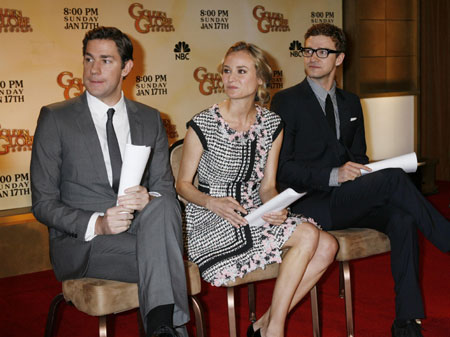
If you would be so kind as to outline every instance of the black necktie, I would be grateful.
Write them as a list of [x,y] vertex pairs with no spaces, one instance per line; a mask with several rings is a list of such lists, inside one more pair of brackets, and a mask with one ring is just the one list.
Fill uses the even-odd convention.
[[333,104],[331,98],[329,94],[328,93],[326,100],[325,108],[326,118],[330,127],[334,134],[335,136],[336,134],[336,130],[335,117]]
[[119,185],[122,161],[120,151],[120,149],[116,135],[113,125],[112,120],[115,110],[111,108],[107,110],[108,119],[106,124],[107,138],[109,152],[112,170],[113,180],[113,189],[117,194]]

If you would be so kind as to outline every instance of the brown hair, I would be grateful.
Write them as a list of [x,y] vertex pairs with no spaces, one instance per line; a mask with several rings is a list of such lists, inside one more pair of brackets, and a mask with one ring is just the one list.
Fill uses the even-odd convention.
[[326,36],[331,38],[335,45],[337,51],[344,53],[346,49],[346,39],[345,34],[342,29],[334,25],[327,23],[321,23],[311,26],[306,32],[304,37],[305,41],[311,36],[317,36],[321,35]]
[[85,56],[87,43],[91,40],[100,39],[106,40],[110,40],[114,41],[117,47],[122,63],[122,68],[124,68],[125,64],[128,60],[133,60],[133,46],[131,41],[127,35],[123,33],[118,29],[114,27],[105,27],[101,26],[87,32],[83,40],[83,56]]
[[265,104],[270,100],[270,96],[268,88],[272,77],[272,70],[262,49],[253,44],[244,42],[245,41],[239,41],[234,44],[230,47],[226,53],[222,62],[219,68],[221,73],[223,72],[223,63],[226,57],[230,54],[234,52],[242,51],[246,51],[253,59],[255,63],[256,72],[258,77],[262,80],[263,84],[258,87],[257,93],[255,99]]

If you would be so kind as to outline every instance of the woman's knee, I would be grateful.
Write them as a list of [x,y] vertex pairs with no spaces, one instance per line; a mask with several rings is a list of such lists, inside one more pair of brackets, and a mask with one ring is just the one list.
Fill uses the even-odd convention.
[[291,238],[291,243],[292,247],[298,247],[302,249],[315,250],[318,244],[320,235],[319,230],[316,226],[310,223],[306,222],[298,225]]
[[320,255],[322,259],[325,263],[329,264],[334,261],[335,258],[339,247],[337,241],[333,236],[326,232],[321,232],[320,234],[319,245],[317,250],[316,253],[320,254]]

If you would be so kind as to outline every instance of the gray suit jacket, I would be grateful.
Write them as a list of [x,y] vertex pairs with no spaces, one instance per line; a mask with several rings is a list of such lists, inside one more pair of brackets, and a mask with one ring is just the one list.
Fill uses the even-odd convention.
[[[109,183],[103,156],[95,127],[88,107],[86,93],[67,101],[44,106],[41,110],[34,138],[31,165],[32,209],[37,220],[48,226],[50,239],[50,256],[56,277],[60,280],[82,277],[86,270],[92,243],[84,240],[87,225],[93,212],[103,212],[115,205],[117,197]],[[158,192],[162,194],[175,196],[173,181],[168,155],[168,143],[166,133],[158,111],[145,105],[125,99],[129,121],[132,144],[151,146],[151,154],[141,184],[149,190]]]

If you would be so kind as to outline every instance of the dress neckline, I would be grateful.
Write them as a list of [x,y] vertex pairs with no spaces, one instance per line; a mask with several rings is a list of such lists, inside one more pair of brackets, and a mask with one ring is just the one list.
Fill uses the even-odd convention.
[[250,126],[248,130],[240,131],[234,129],[226,122],[224,118],[220,112],[219,106],[220,105],[216,104],[212,107],[215,113],[221,126],[230,136],[235,136],[232,138],[248,138],[249,135],[255,133],[256,129],[260,126],[262,118],[262,109],[259,105],[255,104],[256,112],[255,119],[254,123]]

